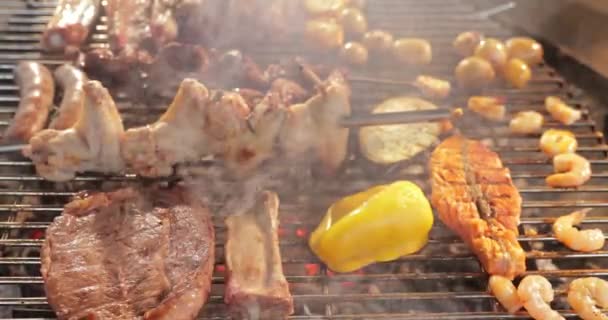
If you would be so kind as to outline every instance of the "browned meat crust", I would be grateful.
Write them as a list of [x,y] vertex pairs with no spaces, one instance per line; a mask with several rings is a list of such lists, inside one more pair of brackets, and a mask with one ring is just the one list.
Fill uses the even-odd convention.
[[209,294],[214,258],[214,232],[208,211],[191,200],[179,190],[139,192],[132,189],[122,189],[115,192],[94,194],[74,201],[66,205],[63,214],[55,219],[48,229],[41,253],[42,264],[41,269],[48,300],[60,319],[157,319],[186,320],[195,319]]
[[85,73],[73,66],[66,64],[57,68],[54,73],[57,84],[63,89],[63,97],[56,115],[51,122],[49,126],[50,129],[63,130],[72,127],[80,117],[83,107],[85,98],[84,89],[84,85],[87,80]]
[[480,260],[487,273],[505,276],[511,279],[525,271],[525,253],[517,241],[519,219],[521,211],[521,196],[512,182],[509,170],[503,166],[498,155],[477,141],[466,139],[460,136],[453,136],[439,145],[433,153],[430,161],[432,184],[432,203],[438,212],[439,218],[468,244]]
[[20,102],[13,120],[10,125],[6,130],[4,134],[5,141],[15,141],[28,142],[31,137],[45,127],[53,101],[55,91],[53,78],[50,71],[40,63],[28,61],[18,63],[14,73],[15,78],[20,90]]
[[64,52],[67,46],[80,47],[88,37],[89,32],[99,13],[100,9],[100,0],[60,0],[53,15],[46,28],[42,36],[42,45],[45,50],[52,51]]
[[263,192],[258,197],[255,204],[245,212],[233,215],[226,219],[227,231],[227,241],[225,245],[227,276],[225,295],[225,302],[227,303],[233,319],[286,319],[288,315],[293,314],[293,301],[288,284],[283,274],[277,230],[278,226],[278,211],[279,201],[277,195],[271,192]]

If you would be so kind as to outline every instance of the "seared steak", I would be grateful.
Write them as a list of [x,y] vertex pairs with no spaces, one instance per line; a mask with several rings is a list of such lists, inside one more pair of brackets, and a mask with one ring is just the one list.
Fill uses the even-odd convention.
[[279,201],[277,195],[271,192],[263,192],[258,197],[254,205],[242,214],[235,214],[226,219],[227,231],[227,241],[225,245],[227,276],[225,295],[225,302],[227,303],[233,319],[246,319],[250,320],[267,319],[279,320],[284,319],[293,312],[293,301],[282,267],[277,233],[278,225],[278,211]]
[[74,201],[65,206],[63,214],[57,217],[48,229],[41,253],[42,265],[41,271],[44,281],[48,300],[60,319],[194,319],[209,295],[214,258],[214,233],[208,210],[190,200],[180,190],[140,192],[132,189],[122,189],[116,192],[95,194]]

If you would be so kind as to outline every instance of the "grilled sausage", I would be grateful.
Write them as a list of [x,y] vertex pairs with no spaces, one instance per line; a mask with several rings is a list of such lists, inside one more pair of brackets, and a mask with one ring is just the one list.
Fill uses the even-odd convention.
[[151,38],[150,22],[150,17],[148,13],[151,9],[152,1],[146,0],[108,0],[106,10],[108,18],[108,32],[111,49],[115,52],[127,51],[129,54],[138,49],[144,40]]
[[63,89],[63,97],[57,114],[49,126],[50,129],[63,130],[72,127],[74,123],[78,120],[83,107],[84,99],[84,95],[83,86],[87,79],[86,75],[79,69],[71,65],[65,64],[55,70],[54,75],[58,85]]
[[54,94],[54,82],[50,71],[40,63],[34,62],[20,62],[15,70],[15,79],[20,89],[20,102],[14,118],[12,122],[5,132],[4,139],[10,141],[20,141],[27,142],[36,133],[43,129],[46,123],[53,102]]
[[93,24],[98,16],[100,8],[100,0],[60,0],[52,17],[48,23],[42,37],[42,46],[44,50],[52,52],[63,52],[67,46],[72,46],[79,47],[86,39]]

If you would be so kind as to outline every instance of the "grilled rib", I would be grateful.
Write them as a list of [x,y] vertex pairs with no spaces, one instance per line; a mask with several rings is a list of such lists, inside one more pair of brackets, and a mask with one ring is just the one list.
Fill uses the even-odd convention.
[[227,273],[225,297],[225,301],[233,319],[285,319],[294,312],[293,300],[282,268],[278,236],[279,214],[279,200],[277,194],[266,191],[260,194],[252,205],[240,214],[233,214],[226,219],[227,235],[225,250]]
[[433,153],[430,161],[432,184],[432,202],[441,220],[467,243],[478,257],[486,271],[490,274],[502,275],[511,279],[525,271],[525,253],[517,241],[519,219],[521,211],[521,196],[512,182],[509,170],[504,168],[498,155],[479,142],[454,135],[439,145]]

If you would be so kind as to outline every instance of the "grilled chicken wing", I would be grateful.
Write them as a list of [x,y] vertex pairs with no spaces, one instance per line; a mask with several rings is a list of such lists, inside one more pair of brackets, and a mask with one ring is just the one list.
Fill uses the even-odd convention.
[[172,166],[178,163],[198,160],[205,155],[224,154],[230,147],[229,143],[246,130],[246,117],[249,113],[249,109],[244,100],[237,92],[214,92],[210,94],[206,87],[193,79],[186,79],[182,83],[171,105],[165,113],[156,123],[144,127],[129,129],[124,135],[122,154],[126,161],[135,171],[144,176],[164,176],[172,174]]
[[342,118],[350,115],[351,109],[349,100],[350,96],[350,90],[341,74],[336,72],[332,74],[322,86],[319,93],[302,104],[296,104],[289,107],[289,113],[280,138],[280,145],[288,157],[300,157],[310,150],[315,152],[326,173],[334,173],[340,166],[346,157],[349,129],[341,127],[339,122]]
[[122,154],[126,162],[138,173],[144,176],[166,176],[172,174],[172,166],[181,161],[191,161],[198,160],[202,153],[208,152],[208,146],[200,138],[205,127],[204,108],[209,98],[209,93],[206,87],[192,79],[186,79],[182,83],[172,103],[164,114],[156,123],[143,127],[129,129],[125,133],[122,144]]
[[485,270],[491,275],[501,275],[511,279],[525,271],[525,253],[517,241],[519,219],[521,211],[521,196],[512,182],[509,170],[503,166],[497,154],[491,151],[477,141],[469,140],[459,136],[454,136],[441,143],[432,154],[430,162],[432,183],[432,203],[438,212],[440,219],[467,243],[479,258]]
[[57,68],[54,73],[55,78],[59,86],[63,88],[63,97],[57,114],[48,127],[51,129],[63,130],[70,128],[73,124],[77,122],[80,116],[84,103],[85,96],[83,88],[87,78],[84,72],[73,66],[66,64]]
[[74,178],[77,172],[92,171],[108,173],[121,171],[124,167],[123,161],[120,152],[120,138],[124,132],[123,124],[115,104],[107,90],[97,81],[90,81],[84,86],[85,100],[81,116],[71,128],[64,130],[47,129],[40,132],[31,139],[29,145],[22,151],[25,156],[31,158],[36,167],[38,174],[49,180],[56,181],[65,181]]
[[20,90],[20,102],[13,120],[4,133],[4,139],[9,141],[16,140],[28,142],[32,136],[44,128],[47,122],[49,113],[52,106],[55,91],[53,78],[50,71],[44,66],[37,62],[26,61],[18,64],[14,72],[15,78]]

